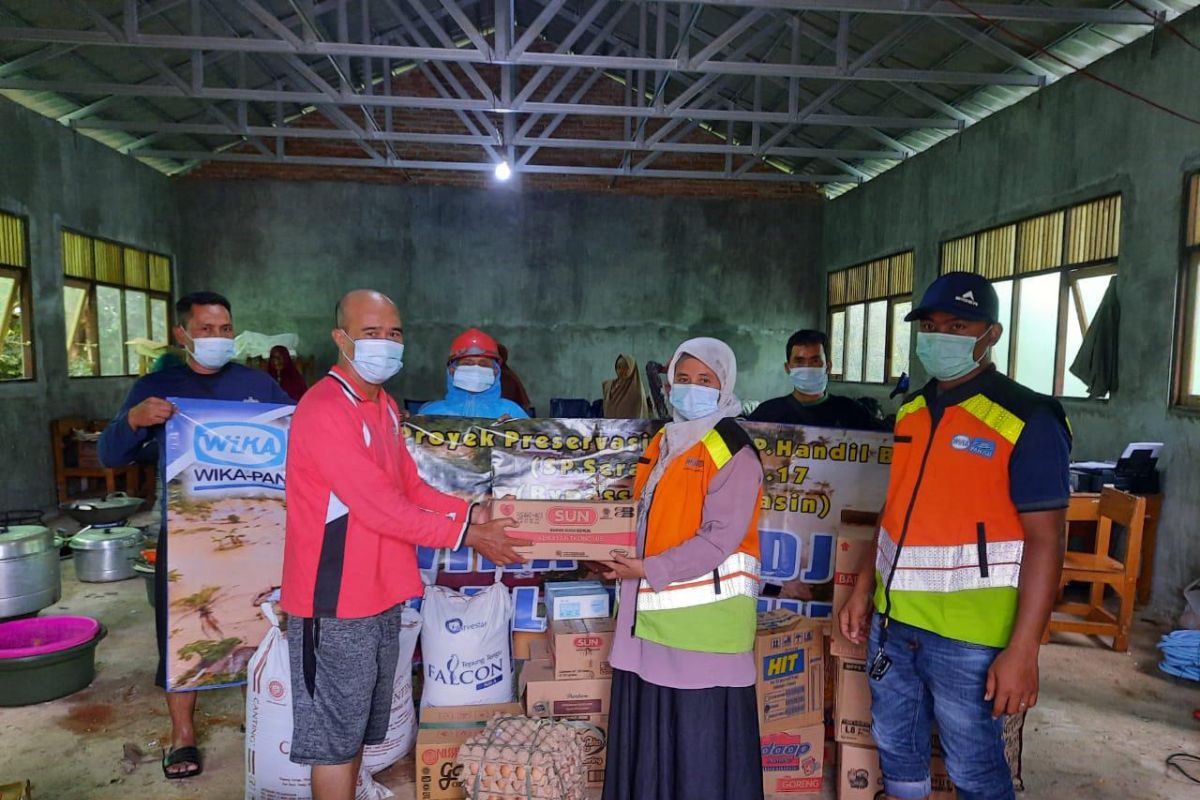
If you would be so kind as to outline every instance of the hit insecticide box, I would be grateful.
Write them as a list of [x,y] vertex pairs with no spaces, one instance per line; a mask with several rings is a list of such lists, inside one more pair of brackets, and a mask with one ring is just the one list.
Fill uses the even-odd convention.
[[493,517],[508,517],[516,520],[516,526],[507,530],[511,537],[532,542],[531,546],[520,550],[525,557],[532,560],[574,559],[579,560],[610,560],[613,551],[632,556],[635,550],[636,530],[636,506],[630,503],[591,501],[555,501],[500,499],[492,502]]
[[778,610],[759,615],[755,652],[757,675],[756,685],[761,733],[769,733],[822,724],[824,716],[824,637],[820,621],[808,619],[787,611]]

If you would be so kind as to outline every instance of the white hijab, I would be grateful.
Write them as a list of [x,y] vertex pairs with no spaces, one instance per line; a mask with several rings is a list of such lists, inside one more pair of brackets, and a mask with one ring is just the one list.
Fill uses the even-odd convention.
[[718,410],[713,414],[693,420],[687,420],[672,407],[674,421],[666,425],[660,448],[659,458],[643,490],[643,498],[650,498],[668,463],[692,448],[724,418],[737,417],[741,412],[741,402],[734,393],[737,374],[736,356],[728,345],[714,338],[701,337],[686,341],[679,346],[668,366],[667,379],[673,386],[676,367],[682,359],[689,356],[699,360],[715,373],[721,383]]

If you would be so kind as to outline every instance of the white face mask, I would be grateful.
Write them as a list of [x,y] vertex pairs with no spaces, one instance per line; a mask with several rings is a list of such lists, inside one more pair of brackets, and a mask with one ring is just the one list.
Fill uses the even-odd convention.
[[789,370],[789,379],[794,388],[801,393],[807,395],[824,395],[828,382],[828,375],[826,367],[797,367]]
[[354,358],[346,356],[362,379],[371,384],[376,385],[382,384],[399,372],[403,365],[404,344],[387,339],[354,339]]
[[235,356],[235,343],[233,339],[222,337],[202,337],[194,338],[185,331],[185,335],[192,342],[192,348],[187,351],[196,363],[207,369],[221,369]]
[[453,373],[453,383],[455,387],[471,393],[481,393],[492,387],[495,382],[495,373],[493,368],[476,365],[462,365],[456,367]]

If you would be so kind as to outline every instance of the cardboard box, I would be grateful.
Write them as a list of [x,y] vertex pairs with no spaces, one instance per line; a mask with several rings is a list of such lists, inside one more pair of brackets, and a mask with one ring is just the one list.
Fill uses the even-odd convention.
[[824,724],[766,734],[761,737],[761,747],[764,791],[767,796],[789,794],[809,794],[822,792],[823,785]]
[[511,517],[517,521],[517,526],[508,530],[510,537],[531,541],[533,546],[520,550],[528,559],[610,560],[613,550],[632,556],[636,548],[636,506],[631,503],[588,501],[554,501],[501,499],[492,501],[492,517]]
[[840,533],[837,541],[834,570],[832,642],[830,648],[832,654],[838,657],[865,661],[867,654],[865,639],[863,644],[857,645],[851,642],[842,635],[838,621],[838,616],[843,606],[849,598],[857,581],[858,572],[864,559],[871,556],[874,543],[873,534],[855,531]]
[[588,785],[594,787],[602,787],[604,783],[609,718],[608,714],[595,714],[564,717],[560,720],[579,722],[599,729],[599,735],[594,731],[585,732],[585,750],[584,765],[587,775]]
[[824,641],[820,621],[803,617],[787,611],[777,610],[759,615],[755,652],[757,675],[756,687],[759,709],[760,732],[765,734],[824,723]]
[[[521,661],[530,660],[531,656],[530,647],[535,643],[545,644],[545,633],[526,631],[514,631],[512,635],[512,647],[513,659]],[[544,654],[543,658],[548,657]]]
[[834,738],[840,743],[875,747],[871,732],[872,713],[869,679],[866,673],[865,662],[836,658],[837,669]]
[[[838,744],[838,763],[837,767],[838,783],[837,800],[874,800],[878,797],[883,797],[883,778],[879,764],[878,753],[875,748]],[[932,790],[929,800],[955,800],[956,793],[942,759],[935,756],[930,763]]]
[[609,712],[612,678],[563,681],[557,681],[554,676],[554,667],[547,661],[531,660],[525,664],[519,683],[527,714],[532,717],[564,717],[602,714],[606,716]]
[[414,755],[416,767],[416,797],[420,800],[457,800],[466,796],[458,781],[462,770],[455,763],[461,745],[485,727],[488,721],[497,713],[519,715],[523,713],[520,705],[514,703],[476,706],[432,707],[421,709]]
[[547,620],[589,619],[610,617],[611,613],[610,596],[608,591],[600,581],[572,581],[549,583],[545,584],[544,590]]
[[608,659],[612,647],[616,621],[610,618],[580,619],[554,620],[548,624],[547,637],[556,680],[574,680],[604,678],[612,678],[612,669]]

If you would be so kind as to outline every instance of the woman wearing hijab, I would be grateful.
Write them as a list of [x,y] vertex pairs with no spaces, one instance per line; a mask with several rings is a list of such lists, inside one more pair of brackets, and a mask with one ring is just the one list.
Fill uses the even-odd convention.
[[306,382],[295,365],[287,347],[282,345],[278,345],[271,348],[268,364],[268,371],[288,395],[298,402],[307,390]]
[[616,378],[603,382],[603,417],[615,419],[640,419],[648,417],[648,410],[636,362],[632,356],[627,354],[620,354],[615,363]]
[[763,793],[753,651],[755,637],[759,562],[758,522],[763,476],[758,454],[748,435],[733,421],[742,408],[735,394],[736,362],[730,347],[714,338],[696,338],[681,344],[666,372],[674,420],[655,436],[639,463],[635,486],[638,514],[638,559],[617,556],[605,563],[607,578],[620,578],[618,616],[611,658],[613,677],[604,800],[761,800]]

